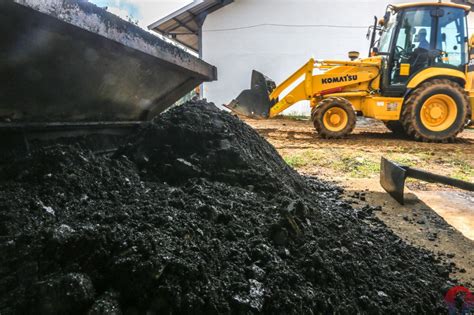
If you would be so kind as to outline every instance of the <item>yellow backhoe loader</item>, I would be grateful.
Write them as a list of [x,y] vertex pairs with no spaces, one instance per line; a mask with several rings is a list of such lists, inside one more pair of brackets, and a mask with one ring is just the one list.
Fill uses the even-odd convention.
[[471,7],[450,3],[411,3],[388,6],[383,19],[376,19],[369,29],[370,45],[369,57],[360,59],[358,52],[350,52],[348,61],[311,59],[287,79],[278,86],[268,78],[257,71],[253,71],[251,89],[244,91],[226,107],[240,114],[261,118],[274,117],[299,101],[308,100],[312,109],[312,120],[318,133],[325,138],[341,138],[352,132],[356,122],[356,114],[382,120],[390,130],[406,134],[418,140],[433,142],[451,142],[474,117],[472,111],[474,100],[473,82],[474,76],[474,39],[468,40],[467,27],[467,16]]

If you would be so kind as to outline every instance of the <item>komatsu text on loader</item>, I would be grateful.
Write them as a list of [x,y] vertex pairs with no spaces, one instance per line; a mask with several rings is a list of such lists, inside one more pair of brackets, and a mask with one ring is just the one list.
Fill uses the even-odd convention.
[[[408,135],[418,140],[433,142],[451,142],[474,117],[472,111],[474,100],[473,80],[474,76],[474,37],[468,41],[467,18],[470,7],[451,3],[412,3],[397,5],[389,5],[383,19],[375,21],[368,34],[371,38],[369,58],[358,59],[358,52],[350,52],[348,61],[311,59],[287,79],[278,86],[263,74],[253,70],[251,89],[244,91],[227,106],[232,110],[243,115],[261,118],[272,118],[299,101],[308,100],[312,109],[312,120],[318,133],[325,138],[341,138],[353,131],[357,114],[383,121],[390,130]],[[321,70],[315,74],[315,69]]]

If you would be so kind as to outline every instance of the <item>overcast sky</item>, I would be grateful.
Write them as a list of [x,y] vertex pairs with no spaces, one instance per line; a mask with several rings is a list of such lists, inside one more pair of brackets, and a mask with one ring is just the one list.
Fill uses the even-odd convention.
[[140,26],[145,28],[150,24],[193,1],[191,0],[88,0],[91,2],[101,7],[107,7],[109,12],[111,12],[123,18],[127,18],[129,16],[134,20],[138,20]]

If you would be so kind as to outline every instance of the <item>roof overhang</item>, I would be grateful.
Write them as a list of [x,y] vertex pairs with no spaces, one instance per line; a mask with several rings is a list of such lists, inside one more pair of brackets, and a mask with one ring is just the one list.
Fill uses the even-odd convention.
[[157,21],[148,26],[149,29],[168,37],[189,48],[197,52],[199,51],[200,41],[200,33],[201,27],[207,15],[233,2],[233,0],[194,0],[193,2]]

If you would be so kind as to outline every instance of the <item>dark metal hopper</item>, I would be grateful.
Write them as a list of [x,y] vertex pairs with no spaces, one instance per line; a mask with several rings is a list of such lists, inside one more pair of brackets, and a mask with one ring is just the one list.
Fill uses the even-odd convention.
[[76,0],[53,1],[31,0],[2,0],[0,4],[0,74],[2,81],[0,88],[0,127],[6,127],[10,124],[21,125],[50,123],[75,123],[108,122],[112,123],[149,120],[170,106],[187,93],[204,81],[211,81],[217,79],[216,68],[132,24],[86,1]]
[[380,184],[391,196],[401,204],[404,204],[404,187],[406,178],[409,177],[429,182],[439,183],[456,187],[465,190],[474,191],[474,183],[472,183],[428,172],[414,168],[399,165],[382,157],[381,159],[380,176]]
[[259,118],[268,118],[269,116],[270,108],[276,103],[268,97],[275,87],[275,82],[256,70],[252,71],[251,88],[242,92],[239,96],[228,105],[226,107],[239,114],[250,117]]

